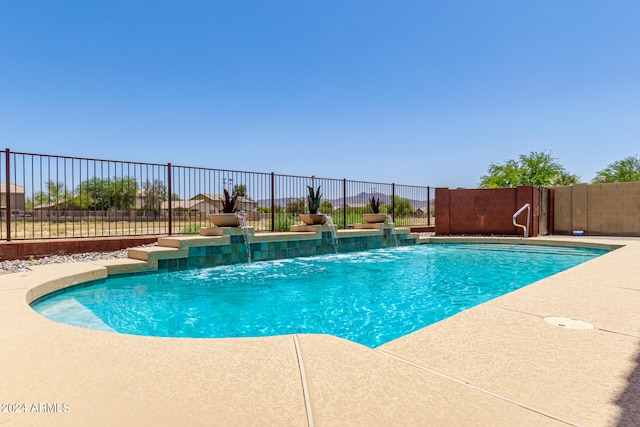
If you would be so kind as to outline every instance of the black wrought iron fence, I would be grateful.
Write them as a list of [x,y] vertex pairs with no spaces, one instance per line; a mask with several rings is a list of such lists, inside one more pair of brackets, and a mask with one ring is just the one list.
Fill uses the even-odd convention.
[[258,232],[288,231],[290,226],[300,223],[298,215],[307,212],[306,196],[310,187],[322,194],[320,212],[330,216],[337,228],[349,228],[363,221],[362,214],[371,212],[371,200],[399,226],[431,226],[433,210],[433,193],[430,187],[373,182],[194,167],[61,156],[15,152],[7,149],[0,154],[0,205],[1,213],[0,240],[8,240],[188,234],[198,234],[201,228],[211,226],[207,216],[221,211],[224,190],[238,193],[237,209],[243,212],[248,224]]

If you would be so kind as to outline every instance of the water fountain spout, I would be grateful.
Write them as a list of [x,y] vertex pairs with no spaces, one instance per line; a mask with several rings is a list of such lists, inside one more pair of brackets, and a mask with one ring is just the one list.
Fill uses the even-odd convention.
[[245,216],[241,214],[236,214],[237,217],[239,221],[241,227],[243,231],[244,241],[246,249],[247,257],[247,262],[250,263],[252,262],[250,243],[250,238],[246,220]]
[[395,247],[398,247],[398,241],[397,236],[395,230],[395,225],[393,219],[394,218],[390,215],[387,215],[388,220],[388,224],[389,224],[392,226],[391,231],[391,233],[394,239]]
[[328,225],[330,228],[334,250],[336,254],[338,253],[337,244],[338,240],[337,239],[337,233],[336,228],[337,228],[334,224],[330,215],[325,215],[326,221]]

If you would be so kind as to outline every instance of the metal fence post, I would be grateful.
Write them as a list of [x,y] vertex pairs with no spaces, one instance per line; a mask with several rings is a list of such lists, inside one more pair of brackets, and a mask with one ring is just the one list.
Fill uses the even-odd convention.
[[170,161],[167,165],[167,177],[168,195],[169,193],[168,202],[168,235],[171,236],[172,234],[172,198],[173,194],[172,189],[172,182],[171,171],[172,169]]
[[271,199],[270,203],[271,217],[271,231],[274,232],[275,230],[275,174],[273,171],[271,174]]
[[395,183],[392,183],[392,217],[394,224],[395,222],[395,204],[396,200],[395,195]]
[[431,187],[427,186],[427,215],[428,221],[427,225],[430,226],[431,224],[431,211],[430,192],[430,188]]
[[343,223],[344,229],[347,229],[347,205],[346,201],[347,197],[346,195],[347,191],[347,180],[343,178]]
[[10,170],[10,149],[6,148],[6,185],[5,197],[6,199],[5,203],[6,219],[6,241],[11,241],[11,188],[10,179],[11,175]]

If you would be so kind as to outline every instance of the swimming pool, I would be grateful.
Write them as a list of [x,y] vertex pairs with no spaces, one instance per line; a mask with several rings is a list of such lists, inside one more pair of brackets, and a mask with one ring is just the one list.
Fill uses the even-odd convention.
[[320,333],[336,335],[371,347],[378,346],[467,309],[603,254],[606,250],[503,244],[431,244],[344,254],[320,256],[163,273],[121,276],[70,288],[45,296],[31,304],[36,311],[52,320],[77,326],[129,334],[171,337],[249,337],[301,333]]

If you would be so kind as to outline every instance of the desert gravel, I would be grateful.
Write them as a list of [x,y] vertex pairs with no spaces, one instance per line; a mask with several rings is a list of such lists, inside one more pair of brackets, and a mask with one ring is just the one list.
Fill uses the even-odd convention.
[[[76,254],[62,255],[54,255],[36,259],[24,260],[10,260],[0,261],[0,274],[23,272],[29,271],[29,266],[48,264],[85,262],[124,258],[128,258],[128,249],[124,249],[119,251],[109,252],[92,252]],[[142,246],[155,246],[156,244]]]

